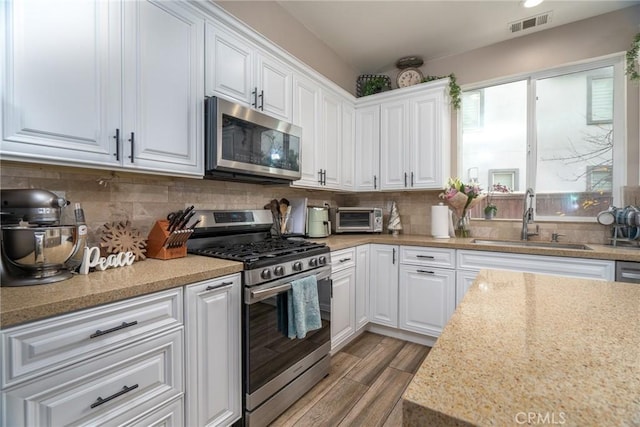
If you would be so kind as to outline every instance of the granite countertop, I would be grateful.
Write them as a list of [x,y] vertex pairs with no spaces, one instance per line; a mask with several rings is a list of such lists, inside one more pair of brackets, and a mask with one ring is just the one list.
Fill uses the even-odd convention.
[[410,426],[500,426],[528,424],[560,424],[568,426],[640,425],[640,285],[501,271],[481,271],[403,395],[403,423]]
[[536,255],[558,256],[609,260],[630,261],[640,262],[640,247],[615,247],[608,245],[586,244],[591,250],[570,249],[526,246],[526,247],[493,244],[487,245],[473,243],[474,238],[457,238],[441,239],[428,236],[406,235],[393,236],[388,234],[344,234],[340,235],[334,235],[321,239],[313,239],[317,242],[324,242],[333,250],[338,250],[369,243],[447,248],[456,249],[464,249]]
[[0,327],[6,328],[14,325],[120,300],[181,286],[242,271],[242,263],[193,255],[187,257],[165,261],[153,259],[137,262],[131,266],[94,272],[87,275],[76,275],[70,279],[52,284],[18,287],[0,287]]
[[[192,255],[183,258],[165,261],[150,259],[135,263],[133,266],[91,273],[85,276],[76,276],[60,283],[15,288],[7,287],[0,288],[0,327],[5,328],[14,325],[137,296],[242,271],[242,263]],[[616,260],[640,261],[640,250],[632,248],[618,248],[602,245],[588,245],[594,250],[577,250],[563,249],[480,245],[472,243],[473,238],[461,239],[457,238],[445,239],[438,239],[426,236],[408,235],[393,236],[386,234],[353,234],[349,235],[334,235],[324,239],[315,239],[314,241],[325,243],[333,250],[337,250],[372,243],[465,249],[544,255]]]

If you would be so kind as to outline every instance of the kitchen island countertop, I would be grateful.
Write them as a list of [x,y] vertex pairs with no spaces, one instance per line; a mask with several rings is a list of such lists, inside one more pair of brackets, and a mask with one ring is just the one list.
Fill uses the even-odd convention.
[[192,255],[186,257],[164,261],[153,259],[137,262],[130,266],[93,272],[87,275],[76,275],[67,280],[51,284],[17,287],[0,287],[0,327],[4,329],[14,325],[99,305],[181,286],[242,271],[242,263],[219,259]]
[[640,286],[626,283],[608,282],[514,272],[482,270],[403,395],[403,424],[407,426],[491,426],[553,424],[569,426],[640,425]]

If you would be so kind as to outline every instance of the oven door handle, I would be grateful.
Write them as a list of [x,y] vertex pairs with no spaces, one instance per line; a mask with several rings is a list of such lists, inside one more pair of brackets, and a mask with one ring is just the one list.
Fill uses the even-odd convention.
[[261,290],[254,291],[250,291],[250,296],[251,300],[256,300],[256,299],[260,300],[265,299],[287,290],[291,289],[291,283],[287,283],[282,285]]
[[300,273],[296,275],[288,277],[272,283],[254,288],[245,288],[245,304],[252,304],[276,295],[291,288],[291,282],[298,279],[313,275],[315,275],[317,280],[319,281],[330,278],[331,273],[331,268],[328,264],[318,269]]

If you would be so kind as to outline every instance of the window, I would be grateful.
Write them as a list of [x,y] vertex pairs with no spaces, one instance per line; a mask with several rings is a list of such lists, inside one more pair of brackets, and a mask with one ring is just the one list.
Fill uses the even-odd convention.
[[599,77],[593,76],[589,76],[587,80],[588,84],[587,89],[587,124],[591,125],[604,124],[608,124],[612,123],[613,117],[613,78],[610,76]]
[[518,188],[518,184],[519,172],[517,169],[489,169],[489,176],[487,188],[488,189],[494,188],[494,186],[499,184],[507,187],[511,191]]
[[[503,198],[498,217],[522,219],[522,195],[525,189],[531,187],[535,192],[535,208],[537,219],[594,220],[597,213],[615,204],[625,175],[623,158],[624,132],[614,132],[615,128],[624,129],[624,78],[622,56],[528,75],[510,81],[477,88],[463,92],[462,115],[462,136],[459,149],[459,171],[473,171],[483,189],[487,189],[498,183],[508,186],[515,193]],[[478,115],[481,100],[482,126],[473,128],[471,118]],[[473,217],[482,217],[481,207],[472,212]]]
[[473,90],[462,93],[462,103],[464,104],[463,115],[463,128],[466,130],[478,129],[483,127],[484,111],[484,90]]

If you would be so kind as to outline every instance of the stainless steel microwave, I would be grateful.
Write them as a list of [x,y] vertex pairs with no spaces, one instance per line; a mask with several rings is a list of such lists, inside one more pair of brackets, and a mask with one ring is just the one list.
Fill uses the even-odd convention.
[[205,101],[205,178],[224,179],[262,183],[285,183],[300,179],[301,175],[301,142],[302,128],[277,119],[250,108],[215,97],[207,97]]
[[340,207],[331,209],[330,213],[331,218],[332,230],[335,233],[381,233],[383,230],[383,216],[382,209],[378,208],[356,207]]

